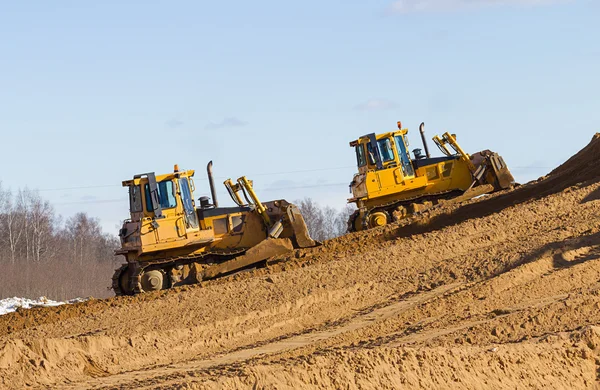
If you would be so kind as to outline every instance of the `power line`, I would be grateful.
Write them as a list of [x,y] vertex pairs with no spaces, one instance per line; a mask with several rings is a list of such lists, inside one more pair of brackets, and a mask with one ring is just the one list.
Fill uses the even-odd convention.
[[[356,168],[355,166],[346,166],[344,167],[324,168],[303,170],[289,171],[266,173],[253,173],[246,175],[251,177],[290,174],[301,173],[318,172]],[[105,185],[83,186],[58,188],[39,189],[38,192],[61,191],[67,191],[89,189],[120,187],[123,186],[116,184],[109,184]],[[542,169],[553,169],[553,167],[535,166],[515,166],[508,169],[515,170]],[[266,189],[267,191],[272,190],[304,188],[312,188],[319,187],[319,185],[315,185],[313,186],[307,186],[291,187],[271,189],[272,188]],[[225,179],[230,178],[225,176],[216,176],[215,179]],[[195,180],[205,181],[208,178],[195,178]],[[324,186],[330,186],[341,185],[341,183],[336,184],[329,184]]]
[[55,191],[66,191],[70,190],[91,189],[99,188],[116,187],[121,187],[121,185],[111,184],[113,185],[104,185],[86,186],[70,187],[58,188],[40,189],[36,190],[40,192]]
[[346,186],[346,188],[349,184],[349,182],[345,182],[347,183],[342,183],[322,184],[316,185],[298,186],[292,187],[272,188],[268,188],[260,190],[259,188],[259,191],[267,192],[272,191],[287,190],[294,189],[315,188],[323,187]]
[[551,167],[533,166],[517,166],[515,167],[509,167],[510,170],[515,170],[532,169],[553,169],[556,167]]
[[[314,185],[296,186],[290,187],[268,188],[259,189],[257,190],[264,193],[276,191],[298,189],[312,188],[331,187],[343,186],[347,187],[349,185],[349,181],[348,183],[340,183],[320,184]],[[126,197],[121,199],[111,199],[89,200],[57,203],[53,203],[53,205],[66,205],[87,204],[110,203],[127,202]],[[196,193],[196,195],[201,195],[203,194]]]
[[123,198],[121,199],[116,199],[94,200],[80,201],[66,202],[52,203],[53,206],[67,205],[86,204],[93,204],[110,203],[127,202],[127,198]]
[[[324,168],[303,170],[289,171],[266,173],[252,173],[245,175],[250,177],[265,176],[288,174],[316,172],[338,170],[346,169],[355,168],[355,166],[347,166],[343,167]],[[121,187],[121,184],[109,184],[105,185],[83,186],[71,187],[57,188],[39,189],[38,191],[42,192],[51,191],[64,191],[86,189],[106,188],[113,187]],[[220,179],[227,179],[231,177],[223,176],[216,176],[213,178]],[[199,181],[209,180],[206,178],[194,178],[194,180],[201,180]]]
[[343,166],[345,167],[323,168],[319,169],[301,170],[284,172],[268,173],[249,174],[248,176],[261,176],[278,175],[282,174],[301,173],[314,172],[323,171],[340,170],[345,169],[356,168],[356,166]]

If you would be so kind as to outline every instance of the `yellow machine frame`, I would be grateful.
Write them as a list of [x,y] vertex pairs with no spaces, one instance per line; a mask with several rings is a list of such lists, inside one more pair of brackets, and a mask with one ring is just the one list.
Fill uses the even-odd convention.
[[441,136],[434,136],[433,141],[446,156],[431,158],[424,137],[424,124],[421,125],[421,133],[427,155],[422,155],[421,149],[414,149],[415,158],[411,158],[409,151],[408,130],[398,122],[398,131],[366,135],[349,143],[355,150],[357,159],[358,171],[350,185],[353,196],[347,202],[356,204],[358,209],[349,222],[349,231],[358,230],[387,224],[391,221],[422,210],[438,203],[442,200],[452,199],[483,184],[488,184],[492,186],[482,187],[470,192],[470,195],[507,187],[515,182],[501,157],[494,153],[487,151],[477,153],[477,166],[472,157],[463,150],[456,140],[456,136],[447,132]]
[[188,284],[236,271],[264,260],[273,255],[284,253],[294,248],[310,247],[318,244],[310,238],[303,219],[297,207],[283,200],[261,202],[253,189],[252,182],[242,175],[235,184],[230,178],[224,184],[236,206],[232,207],[218,207],[213,180],[211,161],[207,168],[213,201],[212,205],[207,197],[200,198],[198,208],[193,197],[195,188],[193,180],[194,170],[180,171],[176,165],[173,173],[158,175],[150,173],[137,175],[121,184],[129,188],[130,206],[130,219],[125,221],[120,231],[121,247],[115,254],[125,256],[127,263],[116,272],[113,278],[113,288],[118,295],[162,289],[183,284]]

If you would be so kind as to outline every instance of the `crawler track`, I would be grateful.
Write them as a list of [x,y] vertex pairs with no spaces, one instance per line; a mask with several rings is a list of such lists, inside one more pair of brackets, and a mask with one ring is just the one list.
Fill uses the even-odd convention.
[[[392,201],[388,203],[374,207],[367,208],[365,213],[366,217],[363,223],[363,230],[366,230],[367,226],[365,224],[370,214],[377,212],[385,212],[388,216],[388,221],[392,222],[396,222],[400,219],[394,217],[394,213],[400,208],[403,207],[410,210],[415,205],[421,205],[425,202],[432,202],[434,206],[433,207],[443,200],[449,200],[459,196],[463,193],[459,191],[446,191],[424,196],[419,196],[399,201]],[[348,232],[356,232],[355,223],[359,215],[359,210],[357,210],[349,217],[348,224]]]
[[[179,266],[196,264],[200,267],[206,267],[232,259],[245,253],[246,249],[238,250],[206,253],[199,256],[186,256],[174,257],[150,261],[124,264],[116,270],[112,278],[112,288],[117,296],[138,294],[144,292],[142,287],[141,278],[145,271],[151,269],[160,269],[168,275],[170,269]],[[123,283],[128,285],[126,290],[123,288]],[[123,275],[128,272],[130,275]]]

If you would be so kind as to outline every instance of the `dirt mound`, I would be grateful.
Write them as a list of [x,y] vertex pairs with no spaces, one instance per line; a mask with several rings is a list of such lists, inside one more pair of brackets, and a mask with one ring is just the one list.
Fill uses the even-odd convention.
[[539,196],[544,196],[561,191],[569,187],[582,184],[590,184],[600,181],[600,164],[597,163],[600,158],[600,133],[596,133],[588,145],[564,163],[555,169],[540,183],[535,187],[539,192]]
[[380,388],[491,388],[539,387],[588,388],[596,384],[600,347],[600,213],[600,169],[594,166],[600,143],[598,135],[589,145],[543,180],[456,207],[435,210],[402,226],[398,225],[352,234],[325,243],[322,247],[298,251],[270,267],[216,281],[141,296],[94,300],[69,306],[33,309],[0,316],[0,388],[46,387],[79,388]]
[[600,157],[600,133],[596,133],[589,144],[584,148],[550,173],[549,176],[568,175],[580,175],[580,179],[587,180],[600,176],[600,166],[598,166],[597,162]]

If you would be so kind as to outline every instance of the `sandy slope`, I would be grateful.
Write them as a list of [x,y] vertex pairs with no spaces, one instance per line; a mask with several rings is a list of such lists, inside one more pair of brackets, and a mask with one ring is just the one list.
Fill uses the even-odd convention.
[[364,389],[433,387],[438,388],[513,388],[518,387],[587,388],[595,386],[600,362],[600,167],[594,166],[600,153],[600,140],[596,136],[590,145],[543,180],[459,207],[437,210],[405,226],[395,226],[349,235],[326,243],[323,247],[299,251],[275,266],[217,281],[155,294],[92,301],[68,306],[21,311],[0,317],[0,387],[133,388],[356,388]]

